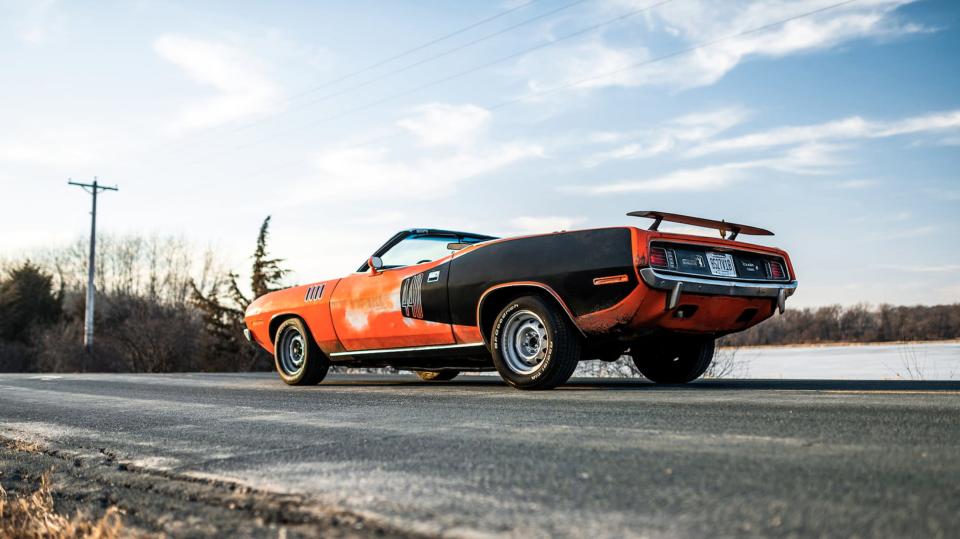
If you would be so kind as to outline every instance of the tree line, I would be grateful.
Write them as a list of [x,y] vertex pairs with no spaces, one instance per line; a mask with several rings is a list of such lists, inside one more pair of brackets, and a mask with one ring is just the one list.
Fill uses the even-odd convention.
[[270,257],[267,246],[270,220],[267,216],[260,228],[252,258],[248,291],[244,291],[237,273],[225,270],[212,249],[198,257],[187,241],[177,238],[103,235],[98,241],[94,353],[87,353],[83,347],[87,263],[86,240],[66,247],[36,254],[31,260],[5,261],[0,265],[0,372],[75,372],[92,371],[121,372],[238,371],[272,369],[272,358],[242,337],[244,311],[253,299],[281,287],[288,272],[282,265],[283,260]]
[[782,315],[774,317],[746,331],[724,337],[722,343],[728,346],[782,345],[828,343],[853,343],[911,341],[927,341],[960,339],[960,304],[928,306],[897,306],[885,304],[874,307],[865,303],[846,307],[835,305],[817,308],[789,309]]

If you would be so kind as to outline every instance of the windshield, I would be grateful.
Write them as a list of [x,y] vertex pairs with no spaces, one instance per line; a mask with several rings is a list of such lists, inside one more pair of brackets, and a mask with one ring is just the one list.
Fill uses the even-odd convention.
[[392,268],[413,265],[433,261],[455,252],[447,248],[448,244],[457,242],[457,238],[446,236],[411,236],[398,243],[381,256],[385,268]]

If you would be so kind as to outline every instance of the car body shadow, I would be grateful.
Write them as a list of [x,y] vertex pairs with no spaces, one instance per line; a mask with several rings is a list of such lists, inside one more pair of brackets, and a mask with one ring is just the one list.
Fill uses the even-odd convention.
[[[691,383],[674,385],[656,384],[640,378],[574,378],[555,390],[636,391],[722,391],[750,390],[799,391],[890,392],[960,392],[960,381],[948,380],[847,380],[777,379],[722,379],[700,380]],[[499,377],[468,375],[449,381],[424,381],[404,374],[392,375],[339,374],[329,378],[321,385],[338,386],[410,386],[456,388],[481,387],[508,387]]]
[[645,380],[631,379],[616,379],[612,380],[594,379],[575,379],[568,384],[573,386],[628,390],[682,390],[687,391],[748,390],[795,391],[832,391],[855,392],[955,392],[960,391],[960,381],[940,380],[921,381],[917,380],[841,380],[819,379],[723,379],[701,380],[686,384],[672,385],[654,384]]

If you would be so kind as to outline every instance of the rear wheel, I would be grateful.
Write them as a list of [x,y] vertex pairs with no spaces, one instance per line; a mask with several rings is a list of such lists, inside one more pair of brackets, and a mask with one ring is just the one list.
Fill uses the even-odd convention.
[[491,337],[494,363],[499,373],[508,384],[520,389],[550,389],[566,382],[574,372],[581,355],[581,342],[576,330],[564,314],[552,304],[536,296],[524,296],[508,303],[495,320]]
[[715,340],[711,338],[707,339],[689,338],[678,338],[664,341],[648,346],[641,346],[631,347],[631,354],[635,364],[643,376],[656,383],[667,384],[683,384],[699,378],[707,369],[712,361],[715,349]]
[[303,321],[298,318],[292,318],[283,322],[277,330],[274,344],[275,366],[282,380],[289,385],[314,385],[323,380],[329,368],[329,361],[313,340]]
[[420,379],[426,381],[449,381],[456,377],[460,372],[456,370],[443,370],[439,371],[414,371]]

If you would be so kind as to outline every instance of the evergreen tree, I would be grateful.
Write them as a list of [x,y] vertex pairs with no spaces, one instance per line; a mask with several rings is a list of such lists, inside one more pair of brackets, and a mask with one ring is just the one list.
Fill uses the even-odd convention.
[[47,325],[56,321],[61,314],[62,292],[54,293],[52,277],[29,261],[27,261],[9,271],[6,279],[0,282],[0,339],[8,341],[27,342],[31,331],[37,327]]
[[[191,282],[191,303],[201,311],[207,332],[212,338],[215,354],[238,354],[249,351],[251,367],[262,357],[250,347],[240,337],[244,323],[244,314],[251,301],[238,284],[239,276],[235,273],[229,273],[224,278],[215,280],[207,290],[201,290],[195,283]],[[267,246],[271,216],[268,216],[262,223],[254,252],[250,287],[253,299],[282,288],[282,280],[290,271],[281,266],[283,259],[269,258]]]
[[251,278],[251,288],[253,295],[253,299],[282,288],[283,279],[290,271],[280,266],[284,259],[269,258],[267,251],[267,243],[271,216],[267,216],[261,226],[253,259]]

